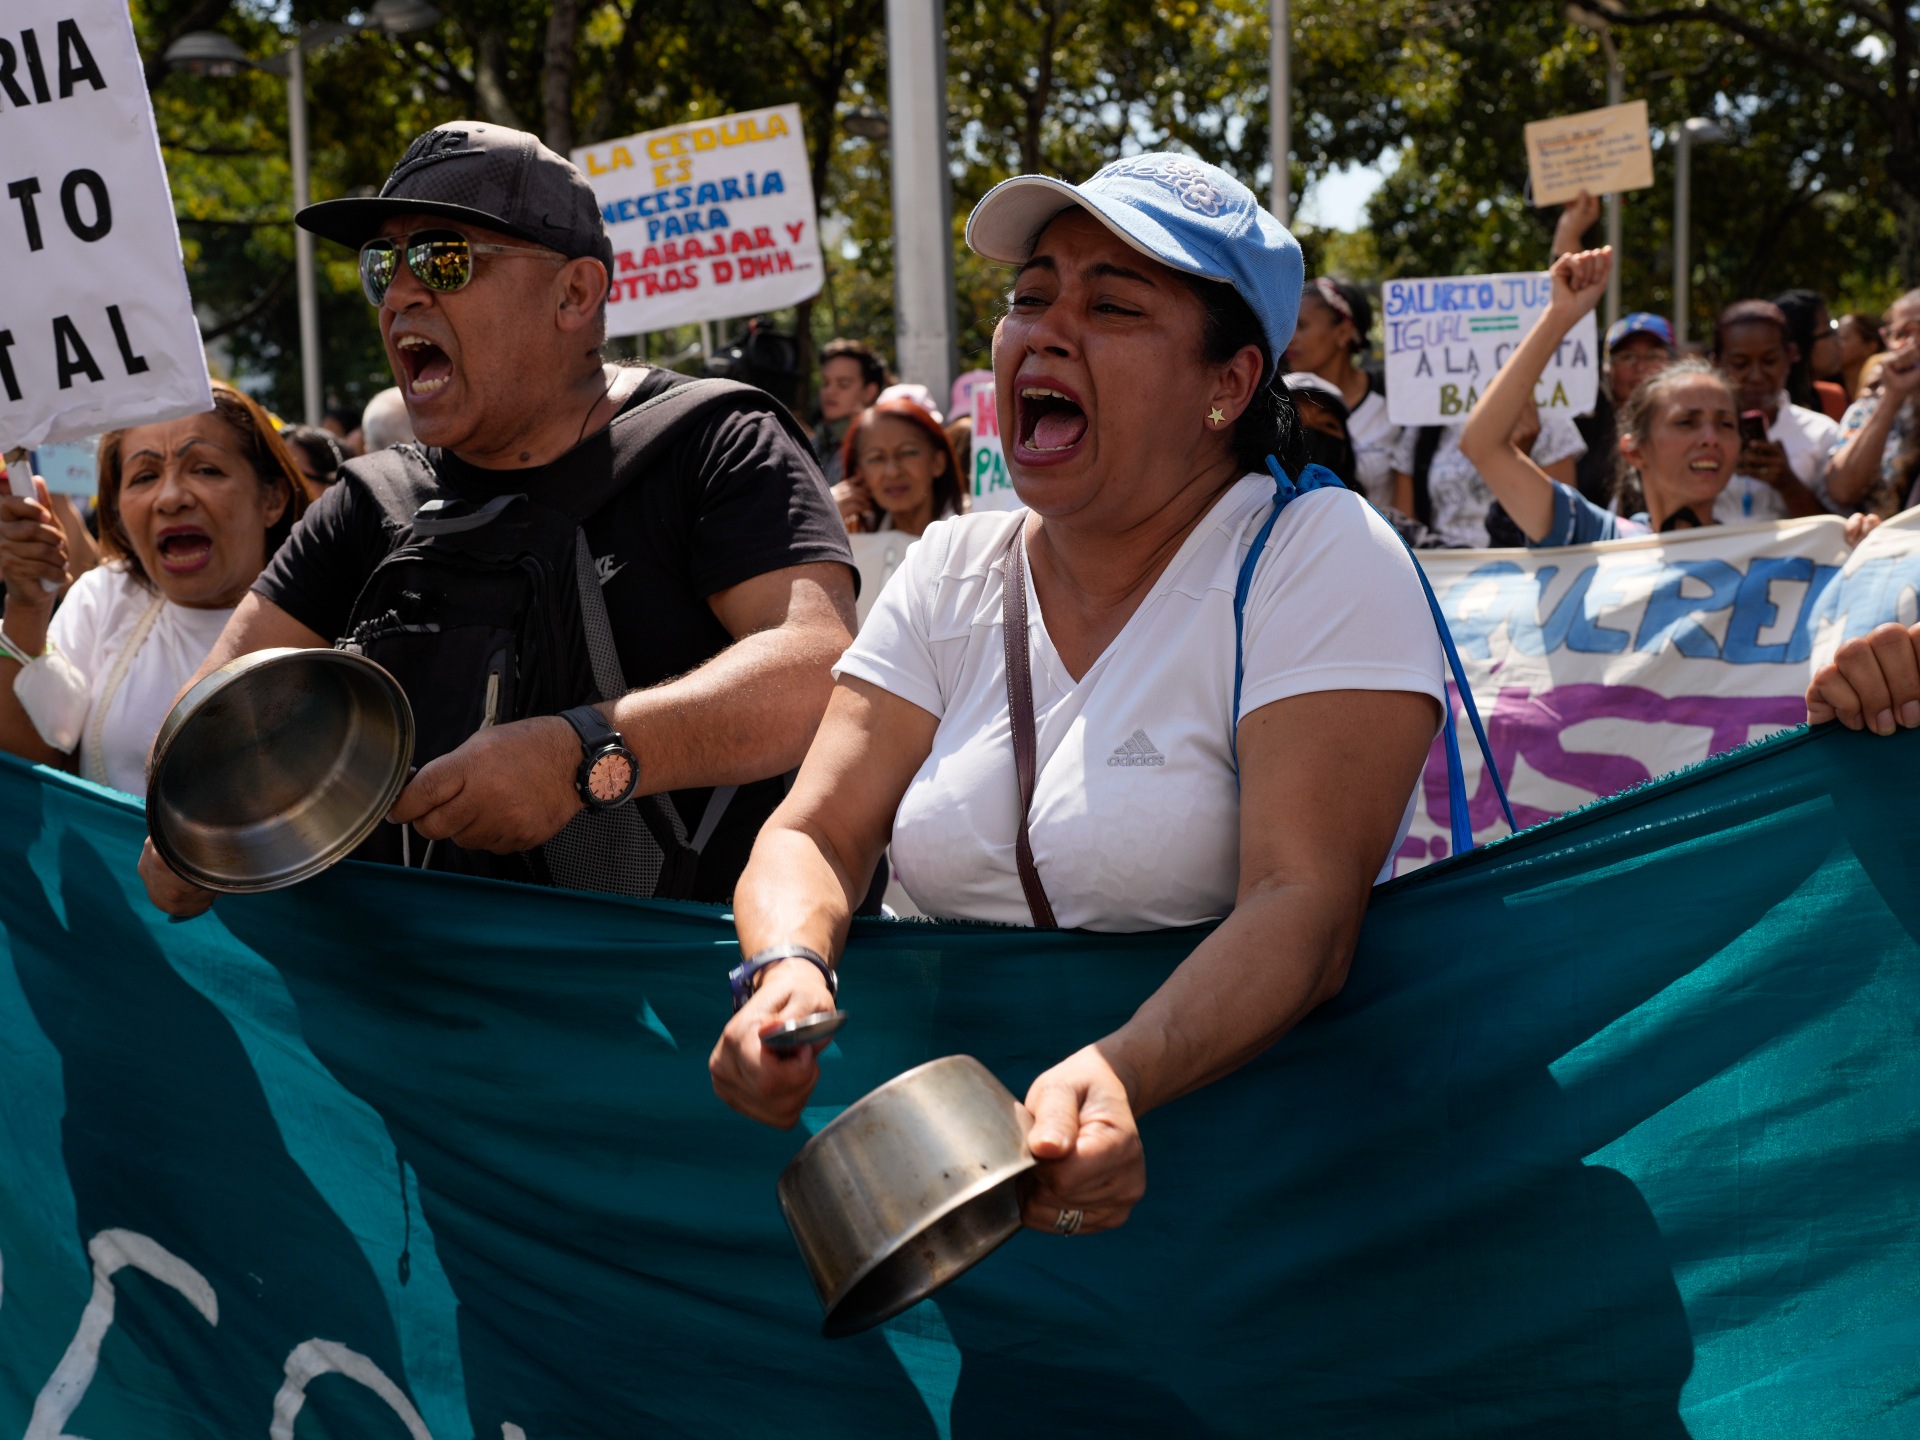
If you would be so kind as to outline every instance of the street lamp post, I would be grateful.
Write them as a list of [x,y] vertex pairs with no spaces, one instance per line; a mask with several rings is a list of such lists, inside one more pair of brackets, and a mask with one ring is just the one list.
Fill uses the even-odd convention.
[[1290,123],[1291,96],[1290,53],[1290,0],[1270,0],[1270,136],[1272,176],[1270,209],[1283,225],[1290,224],[1290,164],[1291,146]]
[[1690,299],[1691,150],[1693,145],[1719,143],[1727,138],[1726,132],[1713,120],[1701,117],[1688,117],[1675,130],[1675,189],[1673,283],[1673,328],[1677,346],[1684,346],[1687,340]]
[[[288,82],[289,132],[293,211],[296,215],[310,201],[310,170],[305,91],[305,53],[356,31],[376,31],[395,36],[425,28],[439,19],[440,12],[425,0],[381,0],[370,9],[368,22],[357,24],[329,23],[307,26],[283,54],[255,62],[228,37],[213,31],[192,31],[169,46],[163,57],[170,67],[205,76],[230,77],[250,68],[285,75]],[[324,419],[317,290],[312,234],[296,225],[294,235],[304,423],[318,427]]]

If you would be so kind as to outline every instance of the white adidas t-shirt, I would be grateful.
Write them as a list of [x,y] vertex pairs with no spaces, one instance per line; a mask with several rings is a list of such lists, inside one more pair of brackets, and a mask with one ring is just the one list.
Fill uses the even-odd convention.
[[111,562],[86,572],[74,583],[50,622],[49,639],[88,679],[91,699],[78,753],[80,774],[125,792],[146,794],[146,766],[153,740],[179,692],[211,652],[233,609],[192,609],[165,600],[112,697],[103,692],[118,660],[158,597]]
[[[1037,866],[1060,925],[1121,933],[1221,919],[1233,907],[1238,881],[1239,791],[1230,748],[1235,649],[1233,594],[1239,566],[1271,508],[1273,481],[1250,474],[1230,489],[1192,532],[1126,626],[1076,685],[1049,640],[1029,581],[1028,611],[1037,735],[1037,774],[1030,828]],[[927,710],[940,720],[932,749],[904,795],[892,832],[892,863],[916,906],[932,916],[1031,924],[1014,857],[1019,801],[1007,706],[1002,621],[1002,580],[1010,539],[1027,518],[1022,511],[977,513],[933,525],[895,573],[835,673],[864,680]],[[1390,528],[1350,491],[1319,491],[1292,501],[1274,527],[1247,602],[1242,716],[1285,697],[1334,689],[1405,690],[1441,698],[1443,653],[1411,559]]]

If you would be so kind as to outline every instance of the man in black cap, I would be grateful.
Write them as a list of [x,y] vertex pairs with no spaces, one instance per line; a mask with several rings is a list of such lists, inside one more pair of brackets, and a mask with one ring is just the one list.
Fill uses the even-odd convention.
[[[246,595],[200,674],[254,650],[343,644],[381,662],[398,677],[415,710],[417,773],[361,856],[487,876],[633,894],[724,900],[816,727],[854,623],[854,574],[843,526],[803,436],[774,401],[747,387],[601,362],[612,249],[590,187],[575,167],[524,132],[460,121],[417,137],[376,197],[321,202],[295,217],[304,228],[352,247],[418,442],[352,461]],[[149,845],[140,866],[154,903],[173,914],[198,913],[213,897],[173,874]]]

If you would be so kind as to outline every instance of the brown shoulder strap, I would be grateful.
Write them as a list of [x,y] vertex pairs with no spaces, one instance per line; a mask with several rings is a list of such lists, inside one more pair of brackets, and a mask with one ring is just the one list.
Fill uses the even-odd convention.
[[1023,519],[1015,531],[1003,589],[1003,619],[1009,711],[1020,797],[1020,813],[1015,852],[1021,883],[1035,927],[1058,928],[1055,916],[1035,864],[1030,840],[1029,817],[1035,786],[1037,750],[1028,633]]

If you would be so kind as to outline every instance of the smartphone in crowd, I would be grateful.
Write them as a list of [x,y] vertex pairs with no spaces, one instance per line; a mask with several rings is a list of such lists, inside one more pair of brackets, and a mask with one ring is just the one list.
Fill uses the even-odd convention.
[[1743,444],[1766,444],[1768,439],[1768,427],[1765,413],[1758,410],[1746,410],[1739,415],[1739,429]]

